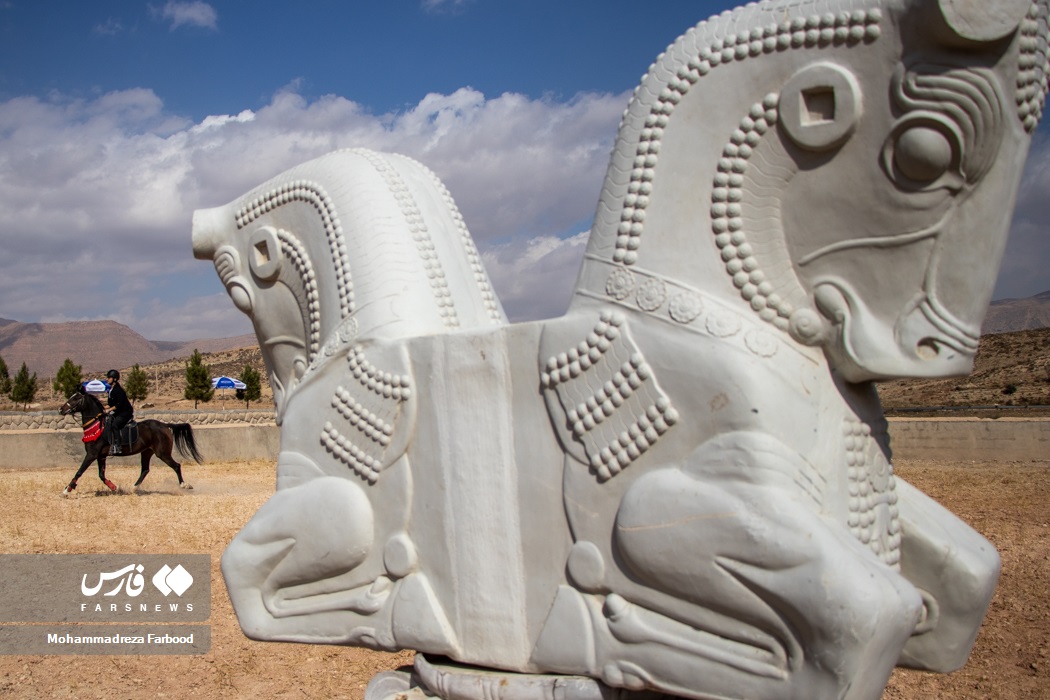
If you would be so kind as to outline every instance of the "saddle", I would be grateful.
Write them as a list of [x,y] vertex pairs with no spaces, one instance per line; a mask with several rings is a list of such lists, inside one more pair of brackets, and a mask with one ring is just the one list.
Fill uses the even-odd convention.
[[[137,430],[137,423],[133,418],[122,428],[116,436],[112,435],[112,430],[109,431],[109,437],[112,442],[122,447],[129,446],[136,441],[138,437]],[[106,417],[106,429],[110,428],[110,423],[113,417]]]

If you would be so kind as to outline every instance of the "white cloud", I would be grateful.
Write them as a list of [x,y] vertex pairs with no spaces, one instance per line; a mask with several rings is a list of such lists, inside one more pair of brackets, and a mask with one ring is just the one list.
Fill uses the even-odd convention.
[[123,24],[118,20],[114,18],[108,18],[106,21],[95,25],[92,31],[96,34],[104,36],[114,36],[121,33],[124,29]]
[[562,315],[568,306],[576,281],[589,232],[583,232],[565,239],[552,236],[518,239],[508,243],[495,246],[482,253],[483,261],[508,316],[512,322],[552,318]]
[[236,309],[224,292],[196,297],[175,308],[154,300],[150,305],[153,312],[145,318],[137,317],[127,324],[149,339],[190,340],[201,338],[223,338],[254,333],[250,319]]
[[204,118],[201,123],[194,126],[189,130],[193,134],[200,134],[209,130],[220,128],[224,125],[232,122],[237,123],[243,123],[252,121],[255,117],[255,113],[250,110],[244,110],[236,115],[210,115]]
[[334,95],[307,102],[291,86],[275,95],[266,107],[233,115],[212,115],[195,124],[166,112],[160,99],[149,90],[126,90],[87,100],[54,95],[47,99],[17,98],[0,103],[0,233],[6,252],[0,260],[0,316],[17,320],[114,318],[157,340],[241,334],[251,326],[218,291],[222,289],[209,265],[191,258],[189,235],[192,210],[225,203],[285,169],[338,148],[361,146],[413,156],[435,171],[449,188],[493,269],[492,277],[510,313],[519,319],[552,316],[564,308],[578,265],[582,238],[560,239],[586,226],[594,208],[625,96],[583,95],[566,104],[508,94],[490,99],[471,89],[429,96],[404,113],[373,115],[352,101]]
[[218,31],[218,16],[216,10],[209,4],[200,0],[183,1],[175,0],[169,0],[158,12],[163,19],[170,21],[170,29],[174,30],[182,26],[194,26]]
[[1050,265],[1050,180],[1050,137],[1045,133],[1037,132],[1026,163],[1002,266],[994,294],[994,298],[1023,298],[1050,290],[1050,280],[1047,270]]
[[424,10],[428,12],[453,12],[462,8],[471,2],[471,0],[421,0],[421,5]]

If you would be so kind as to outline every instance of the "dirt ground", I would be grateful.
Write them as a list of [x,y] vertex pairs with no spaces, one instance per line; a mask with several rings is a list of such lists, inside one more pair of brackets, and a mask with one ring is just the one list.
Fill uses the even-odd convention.
[[[0,698],[119,698],[135,700],[158,698],[362,698],[367,683],[374,673],[412,662],[412,653],[384,654],[354,648],[252,642],[238,628],[219,570],[220,555],[228,542],[273,491],[273,466],[260,463],[233,463],[186,467],[192,491],[179,491],[173,474],[162,467],[153,470],[139,494],[127,492],[139,469],[112,463],[107,475],[122,488],[116,495],[96,488],[99,483],[89,471],[75,496],[65,499],[59,493],[75,469],[0,471],[0,541],[6,553],[210,553],[212,557],[212,649],[204,656],[0,656]],[[1045,462],[948,464],[931,462],[898,463],[897,472],[971,523],[997,546],[1003,558],[1003,573],[992,607],[967,666],[946,677],[907,671],[896,672],[884,696],[888,699],[917,698],[985,699],[1050,698],[1050,598],[1046,595],[1050,574],[1050,461]]]

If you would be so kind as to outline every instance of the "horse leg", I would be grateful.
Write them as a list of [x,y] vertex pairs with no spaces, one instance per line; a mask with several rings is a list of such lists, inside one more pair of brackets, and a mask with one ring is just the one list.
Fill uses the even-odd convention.
[[185,489],[192,489],[191,485],[185,483],[181,470],[181,464],[175,460],[172,456],[174,448],[174,434],[166,431],[163,437],[163,443],[162,447],[167,448],[163,450],[158,449],[156,453],[158,457],[174,471],[178,479],[179,487]]
[[170,455],[166,456],[161,453],[157,453],[157,456],[174,471],[178,479],[180,489],[181,488],[188,489],[192,489],[191,485],[185,483],[181,470],[181,464],[173,459]]
[[137,488],[144,480],[149,472],[149,466],[153,451],[147,447],[141,454],[141,468],[140,475],[134,486]]
[[105,475],[105,467],[106,459],[105,452],[98,457],[98,471],[100,480],[112,491],[115,492],[117,488],[114,483],[107,479]]
[[95,460],[95,456],[93,456],[89,449],[78,470],[73,478],[63,492],[64,495],[70,495],[76,488],[78,479],[82,476],[91,462]]

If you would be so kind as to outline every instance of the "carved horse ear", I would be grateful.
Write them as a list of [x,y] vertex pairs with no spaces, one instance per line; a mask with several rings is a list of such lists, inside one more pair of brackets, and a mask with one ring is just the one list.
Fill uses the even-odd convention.
[[936,0],[941,20],[956,40],[982,43],[996,41],[1009,35],[1015,31],[1031,7],[1033,0]]

